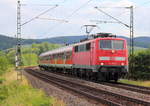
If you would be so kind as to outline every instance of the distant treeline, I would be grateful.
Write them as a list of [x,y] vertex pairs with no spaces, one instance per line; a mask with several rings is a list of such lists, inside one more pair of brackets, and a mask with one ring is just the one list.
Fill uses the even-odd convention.
[[[87,36],[83,35],[79,36],[67,36],[57,37],[42,39],[22,39],[22,44],[25,45],[30,45],[36,43],[37,45],[37,43],[39,44],[45,42],[47,42],[55,44],[71,44],[75,42],[78,42],[83,39],[87,38]],[[0,50],[3,50],[11,48],[15,46],[16,44],[16,39],[11,37],[3,36],[5,35],[0,35]],[[150,48],[150,37],[135,37],[134,40],[134,46],[139,47],[146,48]],[[128,37],[121,36],[117,36],[125,39],[128,41],[128,45],[129,44],[129,40],[130,41]]]

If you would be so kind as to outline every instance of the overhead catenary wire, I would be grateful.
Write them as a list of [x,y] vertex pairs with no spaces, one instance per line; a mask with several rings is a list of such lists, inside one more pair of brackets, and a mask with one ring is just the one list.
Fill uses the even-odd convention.
[[124,23],[118,19],[112,16],[104,11],[97,7],[94,8],[106,15],[113,19],[119,23],[124,25],[129,28],[130,28],[130,26]]
[[[126,8],[130,8],[128,7],[116,7],[118,6],[114,7],[116,6],[112,7],[106,7],[102,6],[97,8],[121,8],[119,9],[123,8],[121,9]],[[150,3],[150,0],[148,1],[147,1],[141,4],[142,5],[144,5]],[[120,16],[127,13],[129,11],[126,11],[122,13],[118,16]],[[135,7],[134,5],[134,10],[141,8],[138,6]]]
[[36,19],[46,20],[50,20],[62,22],[68,23],[68,21],[66,20],[60,19],[48,18],[43,17],[39,17]]
[[90,20],[91,22],[104,23],[120,23],[116,21],[111,21],[99,20]]
[[24,26],[24,25],[29,23],[34,20],[43,15],[55,8],[59,6],[57,5],[53,6],[55,7],[50,8],[43,12],[34,17],[20,25],[23,26]]
[[[70,14],[66,17],[63,19],[69,20],[69,18],[70,18],[76,13],[90,3],[92,0],[89,0],[76,9]],[[51,31],[57,27],[58,29],[58,24],[60,27],[63,23],[64,25],[64,22],[57,24],[53,26],[49,29],[51,29]],[[69,21],[68,22],[69,24]]]
[[71,17],[77,12],[88,4],[93,0],[88,0],[88,1],[75,10],[69,15],[65,18],[70,18]]
[[53,5],[55,4],[28,4],[22,3],[21,6],[56,6],[58,4]]

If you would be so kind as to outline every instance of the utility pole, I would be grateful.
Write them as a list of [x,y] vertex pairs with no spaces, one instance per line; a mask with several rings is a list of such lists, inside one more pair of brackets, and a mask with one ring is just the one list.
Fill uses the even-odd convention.
[[129,63],[130,69],[131,70],[129,70],[132,75],[132,73],[134,65],[133,61],[134,51],[134,19],[133,10],[133,6],[131,6],[130,9],[130,59],[129,57],[130,61],[130,65]]
[[133,56],[134,54],[134,19],[133,10],[133,6],[131,6],[130,9],[130,55]]
[[16,50],[15,63],[17,74],[17,80],[22,80],[22,76],[21,61],[22,61],[21,58],[21,5],[20,0],[18,0],[17,3],[17,30],[16,41],[17,39],[16,46]]

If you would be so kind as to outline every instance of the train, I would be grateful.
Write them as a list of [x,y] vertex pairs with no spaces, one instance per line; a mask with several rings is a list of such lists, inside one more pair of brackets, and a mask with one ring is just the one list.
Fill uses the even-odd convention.
[[49,71],[63,73],[68,74],[81,78],[90,80],[103,81],[113,81],[117,82],[120,78],[125,76],[128,72],[128,56],[127,41],[124,39],[111,34],[112,33],[98,33],[90,36],[90,38],[81,41],[77,43],[72,44],[53,50],[45,52],[39,55],[39,66],[41,70],[47,70]]

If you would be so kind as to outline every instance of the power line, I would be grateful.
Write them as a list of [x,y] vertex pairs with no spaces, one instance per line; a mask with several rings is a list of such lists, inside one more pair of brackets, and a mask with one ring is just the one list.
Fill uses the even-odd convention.
[[129,8],[127,7],[97,7],[100,8],[120,8],[124,9],[125,8]]
[[55,7],[50,8],[36,16],[27,21],[20,25],[23,26],[26,24],[27,24],[36,19],[40,16],[44,15],[45,14],[51,10],[59,6],[57,5],[53,6]]
[[100,9],[101,8],[96,7],[95,8],[104,14],[115,20],[119,23],[124,25],[129,28],[130,28],[130,26],[126,24],[114,17]]
[[[64,19],[70,20],[68,19],[70,18],[81,9],[91,2],[93,0],[89,0],[86,2],[78,8],[75,10],[69,15]],[[59,26],[65,23],[61,23],[61,24],[54,25],[55,26],[51,27],[51,31],[53,28],[54,30],[56,26],[57,27],[59,25]]]
[[150,1],[146,1],[148,2],[145,2],[141,5],[144,5],[150,3]]
[[59,19],[49,18],[39,17],[36,19],[46,20],[50,20],[62,22],[68,23],[68,21],[67,20]]
[[70,14],[68,17],[69,19],[71,17],[77,12],[88,4],[89,4],[89,2],[93,1],[91,0],[88,1],[82,5]]
[[23,4],[22,2],[21,6],[56,6],[58,4],[52,5],[54,4]]
[[91,22],[104,23],[120,23],[115,21],[110,21],[98,20],[90,20]]

